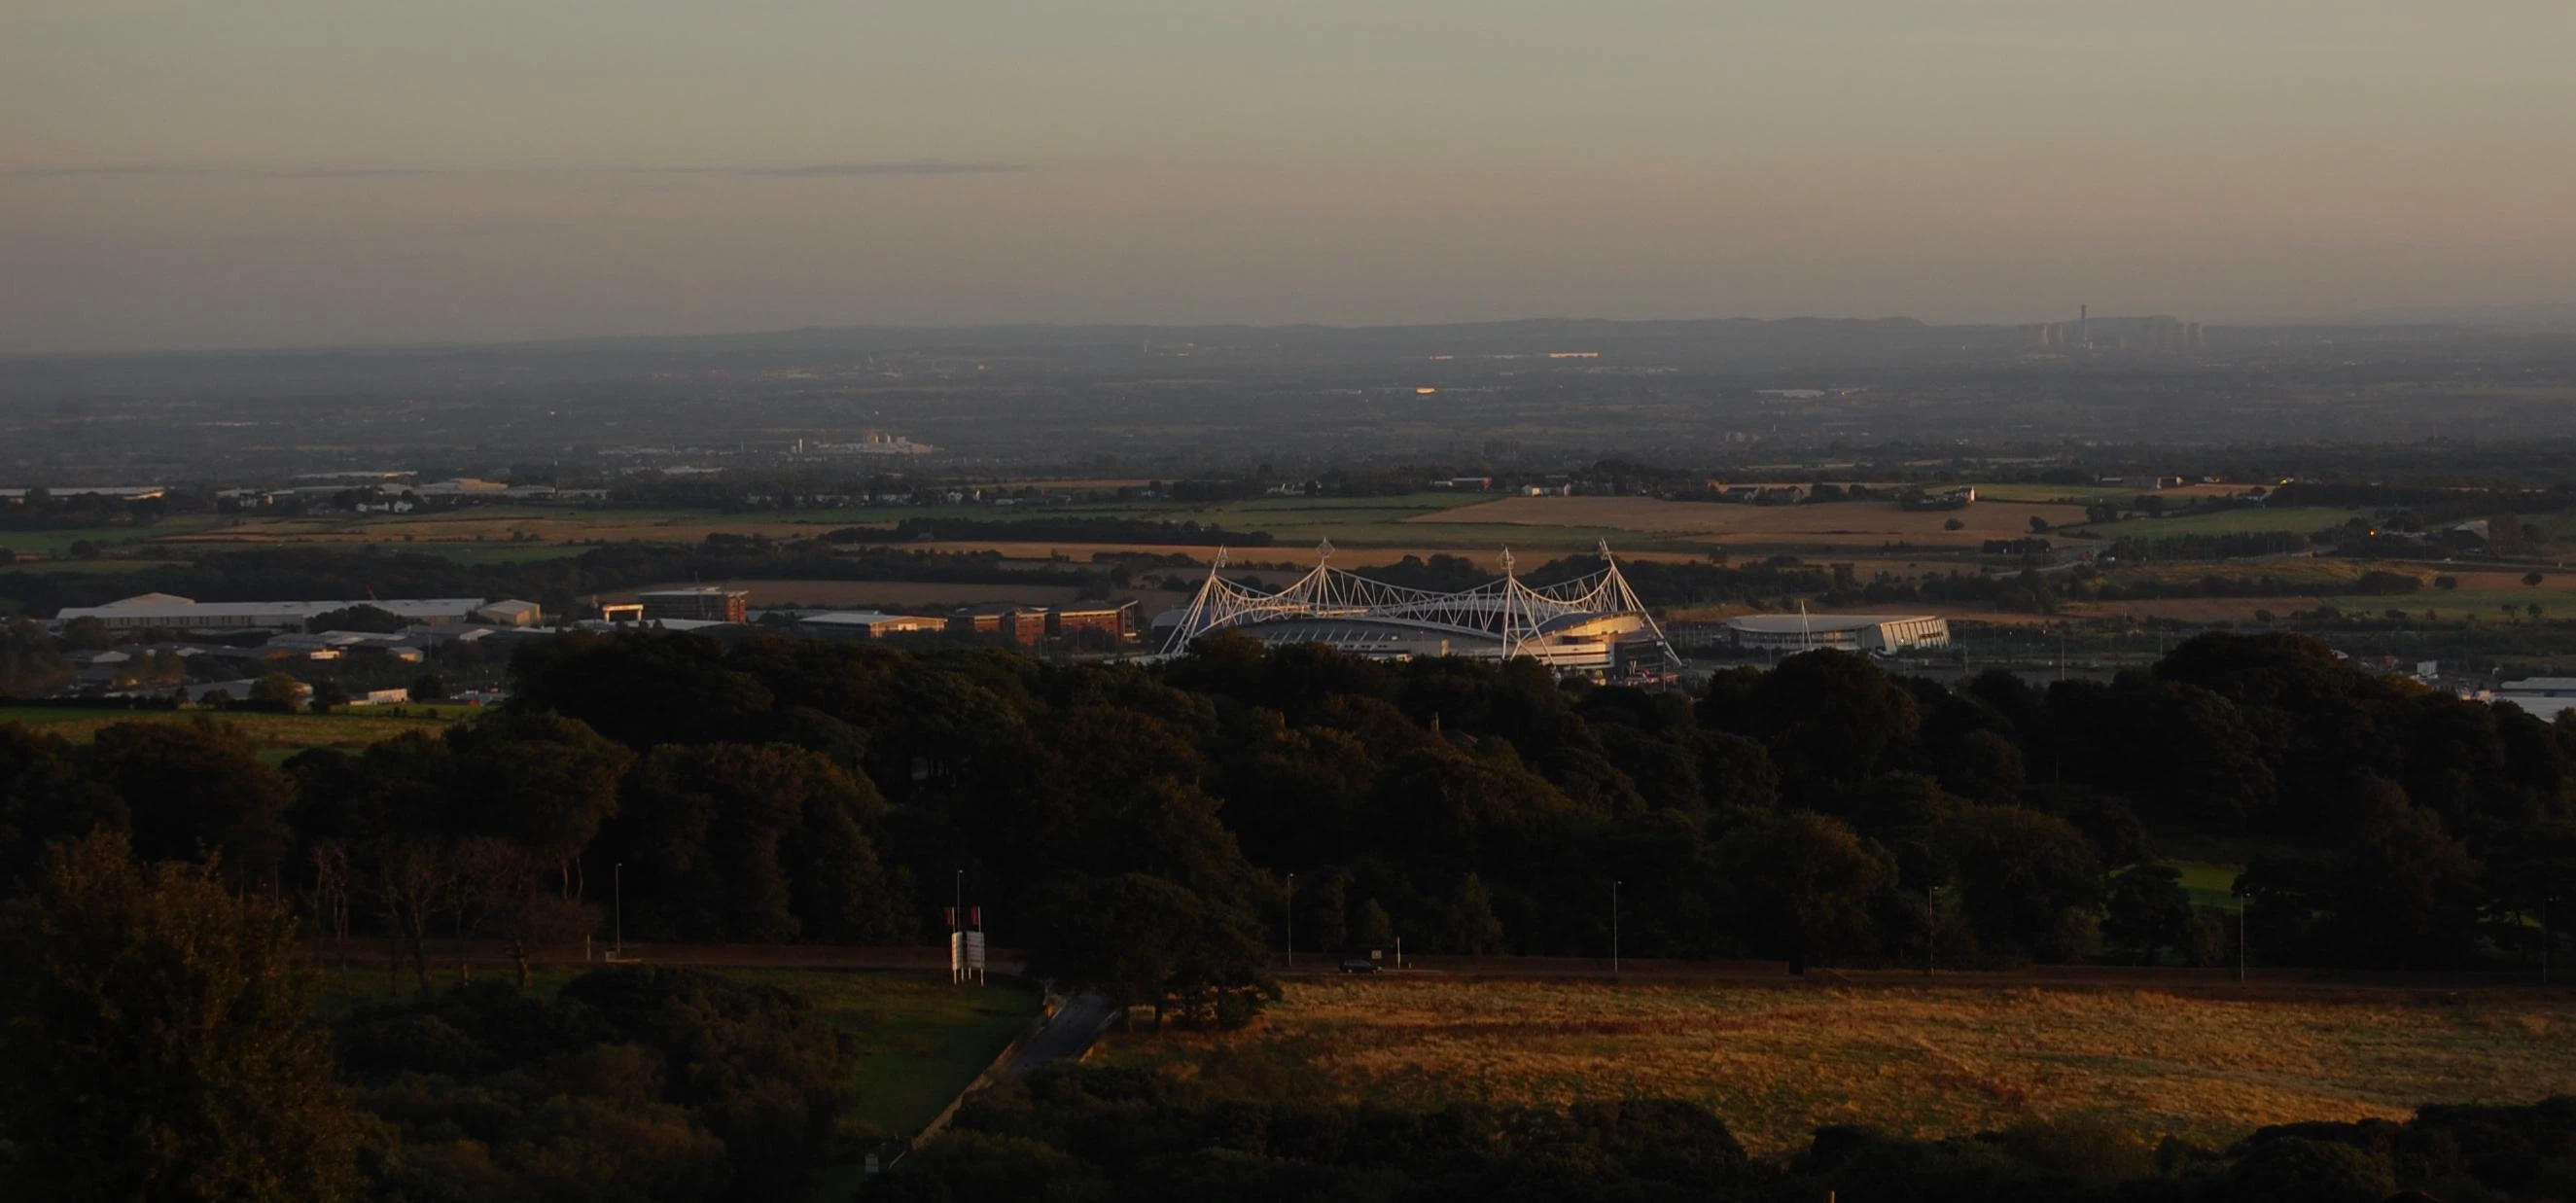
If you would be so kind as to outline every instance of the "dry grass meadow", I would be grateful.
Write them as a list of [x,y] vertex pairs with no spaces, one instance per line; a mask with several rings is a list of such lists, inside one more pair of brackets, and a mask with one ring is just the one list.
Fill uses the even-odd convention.
[[[1074,586],[900,581],[866,581],[753,579],[724,582],[728,587],[747,591],[752,608],[796,604],[896,611],[917,610],[1005,601],[1033,605],[1058,605],[1076,602],[1081,590]],[[677,581],[599,594],[600,600],[610,602],[632,601],[643,591],[693,587],[693,582]],[[1118,592],[1117,600],[1137,599],[1146,612],[1173,604],[1174,594],[1155,594],[1144,589]]]
[[1119,1036],[1098,1057],[1204,1081],[1211,1090],[1301,1091],[1415,1107],[1455,1101],[1559,1105],[1583,1098],[1661,1095],[1708,1104],[1757,1155],[1784,1156],[1803,1149],[1816,1126],[1856,1122],[1930,1138],[1995,1129],[2025,1118],[2102,1117],[2150,1141],[2169,1135],[2221,1146],[2267,1123],[2405,1116],[2423,1102],[2526,1102],[2576,1090],[2576,1002],[2500,998],[2445,1002],[2349,997],[2233,999],[2133,991],[1776,988],[1327,979],[1299,984],[1251,1030],[1222,1036]]

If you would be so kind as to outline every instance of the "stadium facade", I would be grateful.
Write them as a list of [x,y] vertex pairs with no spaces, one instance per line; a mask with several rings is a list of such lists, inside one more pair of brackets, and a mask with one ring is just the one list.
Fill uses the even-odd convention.
[[1882,655],[1949,646],[1951,636],[1945,619],[1928,615],[1802,614],[1741,615],[1724,620],[1724,627],[1736,648],[1787,653],[1827,647]]
[[1511,554],[1504,550],[1502,578],[1463,591],[1437,592],[1394,585],[1330,567],[1331,545],[1319,546],[1316,568],[1285,587],[1272,592],[1226,578],[1227,559],[1221,551],[1191,603],[1156,618],[1161,655],[1179,655],[1201,636],[1229,629],[1271,645],[1319,644],[1353,655],[1382,659],[1442,656],[1494,659],[1527,657],[1564,672],[1594,674],[1679,667],[1680,661],[1623,576],[1605,543],[1599,550],[1605,567],[1580,579],[1532,587],[1515,576]]

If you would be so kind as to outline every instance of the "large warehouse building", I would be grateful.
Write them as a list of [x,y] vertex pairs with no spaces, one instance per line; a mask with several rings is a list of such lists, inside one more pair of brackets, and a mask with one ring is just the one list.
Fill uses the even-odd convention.
[[1440,593],[1393,585],[1329,567],[1330,543],[1321,546],[1317,566],[1297,581],[1273,593],[1224,578],[1225,558],[1220,554],[1202,588],[1188,605],[1156,617],[1155,636],[1164,656],[1181,654],[1197,637],[1232,630],[1273,645],[1318,644],[1355,655],[1384,659],[1447,656],[1494,659],[1528,657],[1565,672],[1606,673],[1624,668],[1663,668],[1680,665],[1659,627],[1636,597],[1603,546],[1603,570],[1571,581],[1535,588],[1515,577],[1510,553],[1503,554],[1504,577],[1462,592]]
[[1723,620],[1734,646],[1747,650],[1791,652],[1824,648],[1879,654],[1948,646],[1950,638],[1946,620],[1933,616],[1827,614],[1743,615]]

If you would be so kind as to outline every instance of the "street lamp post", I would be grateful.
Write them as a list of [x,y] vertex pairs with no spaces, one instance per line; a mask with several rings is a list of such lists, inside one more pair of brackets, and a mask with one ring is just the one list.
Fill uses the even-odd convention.
[[1612,966],[1614,977],[1618,976],[1620,972],[1619,927],[1619,890],[1621,883],[1618,879],[1613,879],[1611,897],[1612,949]]
[[2242,890],[2239,914],[2239,953],[2237,961],[2236,981],[2241,984],[2246,981],[2248,960],[2248,930],[2247,919],[2255,892],[2249,888]]
[[1293,917],[1295,893],[1294,884],[1295,874],[1291,872],[1286,875],[1287,889],[1285,908],[1285,931],[1284,961],[1287,967],[1293,968]]
[[613,960],[623,959],[622,954],[622,862],[616,862],[613,871],[613,894],[614,900],[613,923],[613,946],[611,956]]
[[1934,976],[1937,953],[1938,919],[1937,894],[1942,887],[1938,885],[1926,885],[1927,905],[1927,940],[1925,976]]

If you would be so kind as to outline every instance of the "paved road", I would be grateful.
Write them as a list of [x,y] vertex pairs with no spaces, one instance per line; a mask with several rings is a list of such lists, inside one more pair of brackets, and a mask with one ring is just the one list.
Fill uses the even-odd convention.
[[1053,1061],[1077,1058],[1087,1051],[1110,1022],[1114,1013],[1108,997],[1093,991],[1084,991],[1067,998],[1048,1025],[1029,1040],[1008,1068],[1010,1075],[1022,1075]]
[[[2335,993],[2440,995],[2464,991],[2545,994],[2563,999],[2576,985],[2563,979],[2544,986],[2531,974],[2345,973],[2293,968],[2255,968],[2249,982],[2238,983],[2229,970],[2103,966],[2034,966],[1998,971],[1945,971],[1927,979],[1919,969],[1816,969],[1804,977],[1790,976],[1782,962],[1627,959],[1615,981],[1645,984],[1716,984],[1789,988],[1806,987],[1992,989],[2134,990],[2240,996]],[[897,970],[937,973],[946,969],[947,951],[937,947],[866,948],[816,945],[628,945],[625,956],[641,963],[677,966]],[[1607,958],[1408,956],[1405,969],[1379,975],[1378,980],[1441,980],[1614,979]],[[388,945],[380,938],[326,943],[326,958],[382,968]],[[1338,958],[1301,954],[1290,978],[1336,976]],[[1019,951],[995,948],[990,969],[995,977],[1017,975],[1024,966]],[[532,960],[549,965],[582,964],[583,949],[575,945],[542,952]],[[478,945],[472,958],[482,969],[505,967],[497,944]],[[452,941],[430,941],[431,964],[452,967],[457,959]]]

